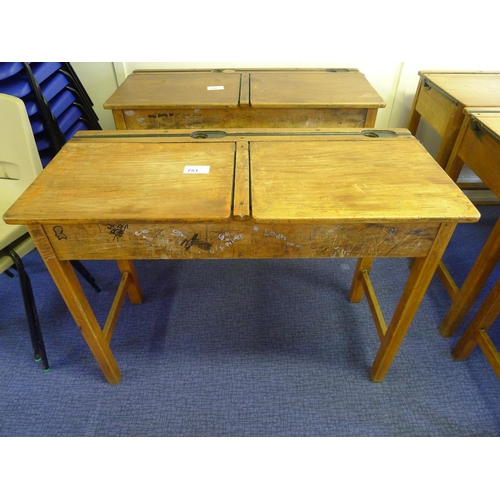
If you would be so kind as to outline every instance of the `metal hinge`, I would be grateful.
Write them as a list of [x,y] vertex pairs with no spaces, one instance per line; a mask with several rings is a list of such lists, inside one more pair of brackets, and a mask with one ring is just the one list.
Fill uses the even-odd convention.
[[431,89],[435,90],[436,91],[440,94],[442,95],[453,104],[456,106],[459,104],[459,101],[454,98],[449,94],[442,89],[426,78],[424,78],[423,83],[423,88],[427,91]]

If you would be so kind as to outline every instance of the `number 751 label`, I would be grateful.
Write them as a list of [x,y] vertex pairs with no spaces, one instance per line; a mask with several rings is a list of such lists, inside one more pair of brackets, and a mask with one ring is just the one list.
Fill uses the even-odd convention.
[[183,173],[186,174],[208,174],[210,170],[210,166],[185,166],[184,169]]

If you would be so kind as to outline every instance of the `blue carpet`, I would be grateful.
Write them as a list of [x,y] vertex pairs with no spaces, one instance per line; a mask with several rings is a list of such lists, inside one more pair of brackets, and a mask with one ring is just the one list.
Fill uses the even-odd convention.
[[[438,279],[434,279],[387,376],[383,383],[372,383],[368,372],[380,344],[366,300],[352,305],[347,298],[356,260],[141,261],[135,261],[144,294],[144,304],[135,306],[126,301],[111,344],[123,374],[121,385],[107,384],[36,251],[23,259],[31,278],[51,368],[47,374],[32,359],[29,337],[17,279],[0,276],[0,436],[500,436],[500,382],[478,348],[466,362],[454,362],[450,353],[459,336],[445,340],[437,329],[451,302]],[[499,214],[499,207],[483,207],[480,223],[459,225],[444,259],[458,283],[462,282]],[[391,317],[408,274],[408,261],[403,259],[376,260],[371,274],[386,320]],[[89,261],[85,263],[104,291],[97,295],[84,281],[83,286],[99,320],[103,325],[120,277],[114,262]],[[499,338],[493,325],[490,335]]]

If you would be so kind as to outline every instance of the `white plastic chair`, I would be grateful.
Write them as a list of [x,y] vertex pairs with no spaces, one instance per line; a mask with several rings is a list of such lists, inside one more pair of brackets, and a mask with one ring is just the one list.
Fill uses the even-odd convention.
[[[3,215],[39,174],[43,170],[24,103],[18,98],[4,94],[0,94],[0,215]],[[46,372],[49,367],[30,281],[22,262],[22,258],[35,248],[34,244],[25,226],[18,226],[8,225],[0,218],[0,272],[14,277],[10,267],[16,267],[18,274],[34,352],[35,360],[41,361]]]
[[[5,213],[16,200],[42,171],[42,165],[24,102],[19,98],[6,94],[0,94],[0,217]],[[25,226],[8,225],[0,218],[0,272],[12,277],[16,277],[9,269],[15,267],[18,273],[36,362],[41,360],[45,371],[48,371],[49,367],[30,281],[21,258],[35,248],[34,244]],[[102,292],[94,278],[79,261],[70,261],[74,268],[92,287],[97,292]]]

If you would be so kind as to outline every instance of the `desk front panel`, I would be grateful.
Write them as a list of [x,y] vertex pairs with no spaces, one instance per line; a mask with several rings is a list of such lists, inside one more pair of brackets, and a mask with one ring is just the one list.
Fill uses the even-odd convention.
[[[487,128],[481,126],[483,114],[475,114],[468,123],[468,127],[461,142],[458,154],[463,161],[485,184],[497,197],[500,197],[500,144],[498,136]],[[500,109],[496,116],[486,115],[492,122],[496,121],[496,127],[500,133]]]
[[253,221],[232,221],[227,223],[213,224],[179,224],[125,223],[117,221],[113,224],[45,225],[44,230],[59,260],[144,259],[204,259],[319,258],[396,257],[426,257],[439,228],[439,223],[390,224],[260,224]]
[[445,135],[450,123],[456,115],[461,113],[464,108],[458,106],[456,102],[435,88],[430,86],[426,85],[424,80],[421,84],[421,86],[415,106],[415,110],[436,130],[441,137]]
[[116,125],[117,129],[143,130],[162,129],[206,129],[229,128],[264,128],[268,127],[279,128],[327,128],[350,127],[370,127],[374,126],[377,110],[354,108],[275,108],[230,107],[226,108],[201,108],[139,109],[113,110]]

